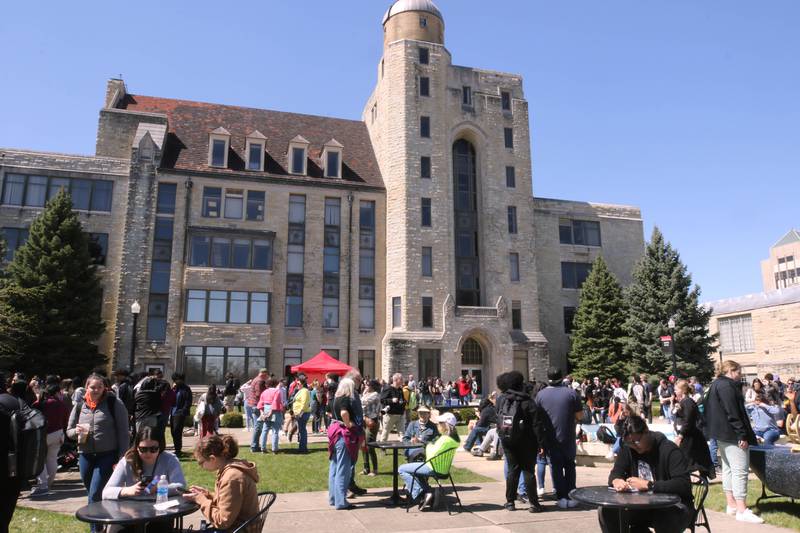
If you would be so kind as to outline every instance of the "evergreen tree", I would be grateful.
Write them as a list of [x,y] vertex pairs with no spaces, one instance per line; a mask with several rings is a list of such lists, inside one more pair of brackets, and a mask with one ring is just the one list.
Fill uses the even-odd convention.
[[[711,312],[699,305],[700,288],[696,286],[692,287],[692,280],[677,251],[665,239],[656,226],[644,255],[635,268],[633,274],[633,282],[626,292],[629,313],[625,326],[626,333],[625,354],[631,362],[634,371],[663,376],[670,375],[672,366],[671,357],[661,350],[660,336],[672,334],[679,375],[695,376],[706,381],[713,375],[713,363],[710,356],[715,350],[713,346],[714,337],[709,334],[708,325]],[[670,332],[667,323],[673,317],[676,324],[674,332]]]
[[581,379],[599,376],[604,378],[613,377],[622,378],[626,373],[627,367],[623,354],[624,338],[624,324],[626,317],[625,303],[622,288],[602,257],[598,257],[594,263],[590,273],[581,288],[580,303],[575,315],[572,333],[572,344],[569,357],[573,374]]
[[63,191],[48,203],[45,209],[32,223],[26,244],[20,247],[5,271],[5,279],[0,292],[0,367],[25,371],[30,374],[52,374],[71,375],[86,373],[95,367],[105,363],[105,357],[99,353],[94,343],[106,328],[100,317],[102,290],[88,247],[88,238],[72,208],[70,196]]

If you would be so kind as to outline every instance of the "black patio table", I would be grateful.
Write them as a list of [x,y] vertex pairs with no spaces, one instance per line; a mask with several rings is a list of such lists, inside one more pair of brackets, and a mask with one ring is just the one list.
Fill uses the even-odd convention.
[[618,509],[620,517],[620,533],[626,531],[625,510],[639,510],[668,508],[681,502],[679,495],[671,494],[647,492],[619,492],[605,485],[577,488],[570,492],[569,497],[578,502],[590,505]]
[[398,454],[400,450],[424,448],[425,444],[399,441],[373,441],[366,444],[370,447],[393,451],[393,491],[389,500],[392,505],[399,505],[401,500],[398,487],[398,471],[399,467]]
[[179,519],[196,511],[200,508],[196,503],[190,502],[179,496],[169,499],[180,501],[178,505],[162,511],[156,510],[154,506],[155,498],[136,498],[113,500],[105,500],[91,503],[77,510],[75,515],[78,520],[92,524],[108,525],[110,524],[130,526],[134,526],[137,532],[144,532],[147,524],[151,522],[157,522]]

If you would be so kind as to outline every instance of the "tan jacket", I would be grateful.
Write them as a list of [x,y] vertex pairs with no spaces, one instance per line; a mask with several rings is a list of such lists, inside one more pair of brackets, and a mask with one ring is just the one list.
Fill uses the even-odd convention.
[[[258,501],[257,490],[258,474],[255,464],[245,461],[235,460],[221,470],[218,474],[215,486],[215,491],[210,498],[202,495],[198,496],[197,501],[203,514],[215,528],[229,530],[234,529],[253,516],[258,512]],[[258,533],[258,528],[254,526],[248,528],[248,533]]]

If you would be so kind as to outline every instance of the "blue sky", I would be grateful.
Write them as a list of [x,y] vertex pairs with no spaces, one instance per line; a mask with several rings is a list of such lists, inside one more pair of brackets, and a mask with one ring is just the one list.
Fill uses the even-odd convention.
[[[633,204],[643,208],[646,238],[657,224],[681,253],[707,301],[761,290],[759,261],[767,255],[769,246],[791,228],[800,226],[800,127],[799,1],[754,2],[747,0],[617,0],[517,1],[437,0],[446,21],[446,43],[455,63],[522,74],[530,106],[535,195],[548,197]],[[131,92],[137,93],[359,119],[364,101],[372,88],[381,51],[381,18],[389,0],[220,2],[158,2],[142,0],[134,4],[99,2],[8,3],[0,20],[0,49],[5,50],[0,91],[0,146],[92,154],[106,79],[122,74]]]

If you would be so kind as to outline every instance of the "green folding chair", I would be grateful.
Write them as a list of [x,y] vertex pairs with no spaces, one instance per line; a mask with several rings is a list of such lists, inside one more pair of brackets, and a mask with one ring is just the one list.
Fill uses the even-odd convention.
[[[433,457],[428,459],[413,472],[412,483],[409,494],[413,492],[414,485],[416,481],[416,476],[422,474],[418,474],[419,470],[426,464],[430,464],[434,471],[430,474],[423,476],[434,481],[439,489],[444,491],[445,487],[440,482],[449,480],[458,504],[460,510],[463,511],[463,506],[453,480],[451,472],[452,463],[458,448],[454,448],[437,454]],[[406,513],[411,508],[411,499],[410,499],[406,508]],[[447,508],[449,516],[452,512],[449,504]],[[447,473],[440,473],[436,470],[443,472]]]

